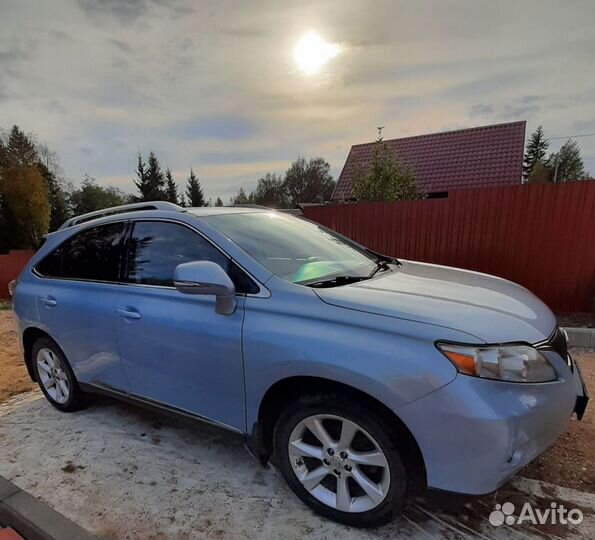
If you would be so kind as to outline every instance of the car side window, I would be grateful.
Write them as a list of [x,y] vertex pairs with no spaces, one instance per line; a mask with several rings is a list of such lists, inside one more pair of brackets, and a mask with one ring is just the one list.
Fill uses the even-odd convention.
[[87,229],[77,234],[62,244],[42,260],[36,267],[36,271],[42,276],[49,277],[97,281],[112,282],[117,282],[119,278],[121,248],[126,228],[126,222],[119,222],[99,226]]
[[192,261],[211,261],[220,265],[226,272],[230,273],[230,260],[209,242],[202,237],[185,226],[164,222],[139,221],[134,224],[128,247],[126,281],[130,283],[166,286],[173,286],[173,278],[174,270],[179,264]]

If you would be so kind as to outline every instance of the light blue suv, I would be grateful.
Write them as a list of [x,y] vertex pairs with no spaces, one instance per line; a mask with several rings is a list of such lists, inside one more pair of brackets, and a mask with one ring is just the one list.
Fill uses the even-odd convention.
[[563,432],[573,411],[582,417],[588,398],[577,366],[568,355],[566,337],[549,309],[528,290],[503,279],[469,271],[384,257],[316,224],[283,213],[257,208],[181,208],[167,202],[133,204],[73,218],[51,234],[12,286],[25,363],[50,403],[64,412],[83,407],[89,394],[100,393],[217,424],[246,436],[249,448],[264,464],[271,456],[294,492],[317,512],[342,523],[375,527],[401,512],[409,495],[423,488],[478,495],[493,491],[544,450]]

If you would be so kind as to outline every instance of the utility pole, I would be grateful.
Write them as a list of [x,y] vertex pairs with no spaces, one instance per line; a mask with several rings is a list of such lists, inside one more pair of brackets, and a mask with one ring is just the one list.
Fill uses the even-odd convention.
[[[559,158],[560,150],[556,153],[555,162],[555,170],[554,174],[553,183],[557,183],[558,174],[559,166]],[[567,142],[568,142],[571,140],[569,137]]]

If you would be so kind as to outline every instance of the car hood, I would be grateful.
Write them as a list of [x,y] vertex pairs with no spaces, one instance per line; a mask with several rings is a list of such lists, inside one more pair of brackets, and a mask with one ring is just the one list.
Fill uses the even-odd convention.
[[546,305],[528,290],[514,283],[497,277],[466,270],[402,260],[402,267],[391,266],[394,270],[381,273],[372,279],[341,287],[313,289],[323,302],[336,306],[381,315],[447,327],[468,333],[487,343],[499,343],[517,341],[535,343],[547,339],[553,331],[556,323],[554,315]]

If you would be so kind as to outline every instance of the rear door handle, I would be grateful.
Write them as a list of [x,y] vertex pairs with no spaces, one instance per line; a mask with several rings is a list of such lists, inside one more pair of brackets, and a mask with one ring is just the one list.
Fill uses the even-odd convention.
[[139,312],[135,310],[125,309],[117,309],[117,314],[121,317],[127,319],[140,319],[143,317],[142,316]]
[[40,297],[40,299],[41,303],[48,307],[54,307],[58,304],[57,300],[53,297],[51,296],[47,296],[49,297]]

